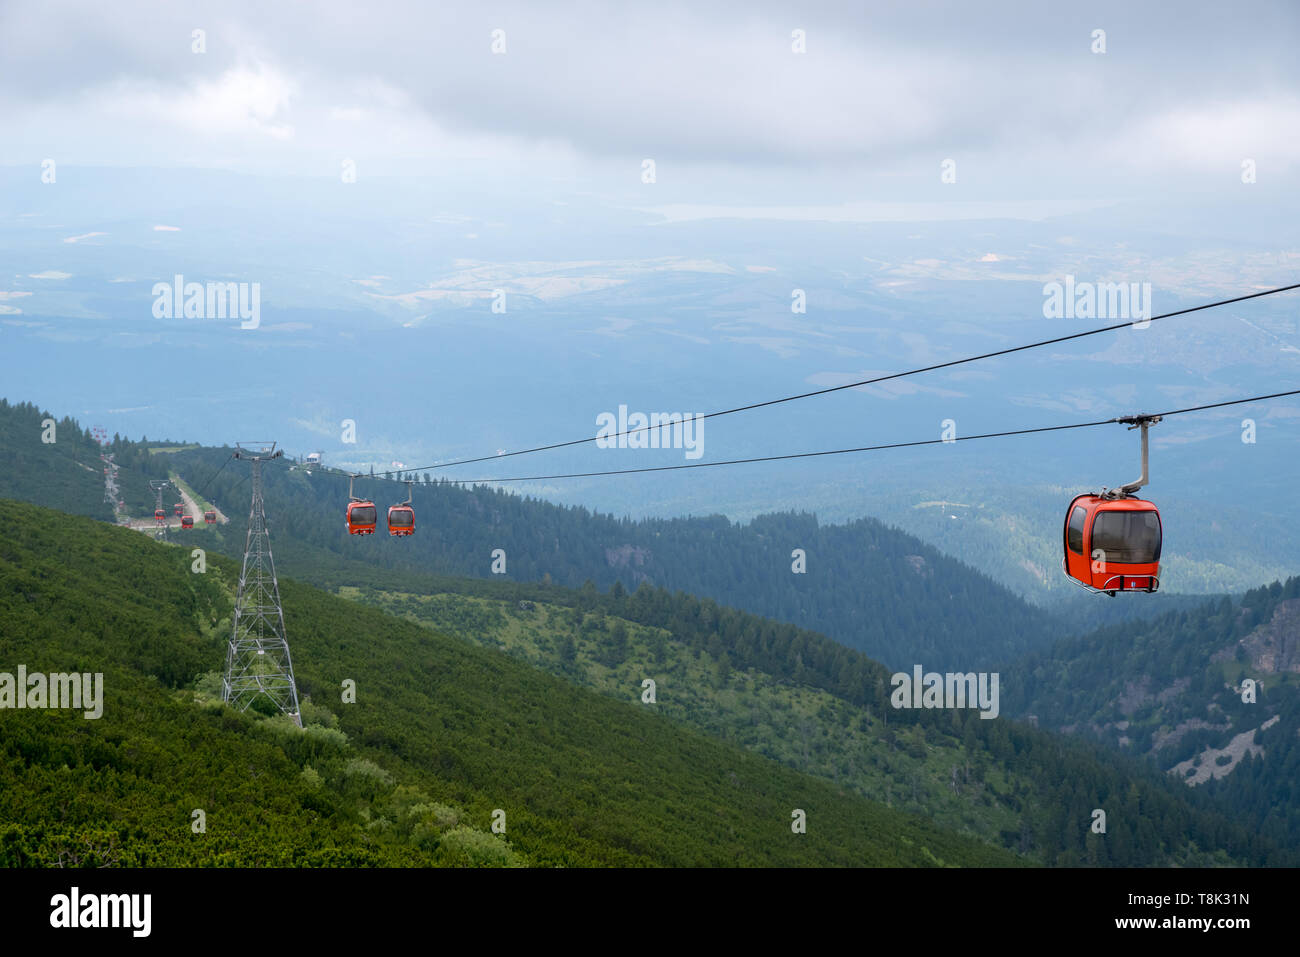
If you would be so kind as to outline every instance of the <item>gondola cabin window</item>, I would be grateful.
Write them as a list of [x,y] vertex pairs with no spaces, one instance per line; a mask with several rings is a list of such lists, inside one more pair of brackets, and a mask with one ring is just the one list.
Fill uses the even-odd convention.
[[1093,524],[1092,539],[1093,548],[1103,551],[1107,563],[1128,564],[1151,564],[1159,561],[1162,539],[1159,517],[1154,510],[1139,511],[1099,511]]
[[1087,511],[1083,506],[1076,506],[1071,513],[1067,529],[1067,545],[1069,549],[1077,554],[1083,554],[1083,540]]

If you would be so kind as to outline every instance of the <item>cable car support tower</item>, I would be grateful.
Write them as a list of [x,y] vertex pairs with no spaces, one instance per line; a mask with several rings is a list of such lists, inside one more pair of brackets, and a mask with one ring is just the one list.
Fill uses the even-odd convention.
[[239,581],[232,629],[223,680],[223,701],[244,712],[260,697],[266,697],[283,713],[287,714],[301,727],[299,704],[264,510],[262,483],[262,464],[282,456],[283,452],[270,443],[237,444],[233,457],[249,461],[252,472],[252,499],[243,564]]

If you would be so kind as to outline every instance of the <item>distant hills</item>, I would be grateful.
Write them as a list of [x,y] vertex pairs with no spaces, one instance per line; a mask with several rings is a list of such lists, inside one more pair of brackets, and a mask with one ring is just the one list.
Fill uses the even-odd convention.
[[[1157,197],[1033,221],[807,222],[715,219],[663,222],[651,211],[597,201],[598,217],[565,218],[595,200],[576,184],[515,182],[505,192],[447,187],[447,180],[370,177],[346,190],[332,177],[294,179],[197,170],[74,167],[52,190],[27,168],[0,168],[0,249],[12,268],[0,287],[8,392],[133,436],[166,434],[212,445],[234,440],[233,422],[270,434],[296,453],[324,448],[327,462],[348,468],[445,461],[595,434],[596,417],[625,403],[641,411],[713,411],[1077,332],[1099,322],[1044,318],[1044,284],[1072,272],[1079,280],[1150,279],[1157,313],[1293,281],[1291,197],[1276,183],[1189,205]],[[920,538],[1050,611],[1071,592],[1057,572],[1056,530],[1073,493],[1132,479],[1137,467],[1134,437],[1120,428],[687,473],[521,483],[524,492],[618,516],[726,515],[735,522],[797,509],[837,524],[871,516]],[[948,418],[962,435],[1195,405],[1284,388],[1295,376],[1295,292],[1151,325],[708,422],[705,460],[936,438]],[[1232,594],[1300,571],[1300,538],[1260,532],[1295,527],[1296,401],[1282,400],[1169,420],[1153,433],[1152,494],[1168,513],[1168,592]],[[198,283],[219,278],[261,284],[262,325],[242,331],[236,321],[155,317],[152,285],[180,274]],[[470,478],[682,463],[677,450],[595,452],[577,447],[456,472]],[[952,517],[920,503],[946,500],[970,505]],[[494,288],[509,293],[508,312],[490,312]],[[807,293],[808,312],[791,313],[792,289]],[[343,420],[357,423],[357,443],[342,441]],[[1245,418],[1257,425],[1257,442],[1242,443]]]

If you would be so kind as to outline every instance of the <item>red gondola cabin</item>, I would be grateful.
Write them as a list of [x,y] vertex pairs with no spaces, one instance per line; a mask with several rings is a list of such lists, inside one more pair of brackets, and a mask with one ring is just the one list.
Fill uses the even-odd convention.
[[165,512],[161,509],[156,509],[154,515],[156,521],[160,523],[164,523],[166,519]]
[[216,523],[216,514],[214,510],[208,510],[204,512],[204,520],[206,524],[212,524]]
[[1162,542],[1162,528],[1158,510],[1153,503],[1134,497],[1107,498],[1092,494],[1075,497],[1067,510],[1064,527],[1064,568],[1067,574],[1085,587],[1112,595],[1121,592],[1155,592],[1159,585],[1159,564]]
[[373,502],[364,500],[359,500],[348,503],[346,523],[349,533],[355,535],[368,535],[375,533],[377,517],[377,509]]
[[413,508],[409,505],[392,505],[388,511],[388,527],[391,536],[407,536],[413,534],[415,518]]
[[192,529],[194,526],[194,520],[192,516],[187,515],[182,517],[181,524],[182,529]]
[[184,514],[184,503],[174,503],[173,509],[175,516],[179,517]]

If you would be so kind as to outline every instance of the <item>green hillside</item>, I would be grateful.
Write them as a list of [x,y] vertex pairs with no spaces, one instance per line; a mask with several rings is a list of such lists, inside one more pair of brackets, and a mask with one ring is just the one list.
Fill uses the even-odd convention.
[[[64,711],[0,710],[0,865],[343,864],[722,865],[991,865],[1016,862],[1009,854],[676,725],[641,705],[610,700],[508,657],[299,584],[282,582],[287,624],[308,725],[302,732],[278,718],[236,715],[211,701],[212,672],[220,666],[231,606],[232,563],[209,554],[206,574],[192,573],[190,554],[132,531],[0,500],[0,670],[103,672],[104,715],[97,721]],[[357,704],[341,704],[340,689],[345,680],[356,681]],[[808,833],[791,832],[792,810],[807,812]],[[494,810],[505,811],[505,836],[489,833]],[[195,809],[206,813],[206,834],[190,830]]]
[[[505,600],[448,593],[414,594],[343,586],[339,593],[512,655],[615,699],[640,701],[646,678],[655,681],[654,711],[680,723],[829,780],[887,804],[923,814],[946,826],[997,842],[1001,832],[1018,833],[1019,817],[1004,803],[1012,790],[999,770],[972,766],[959,744],[914,725],[848,702],[821,687],[788,681],[755,667],[734,667],[728,654],[715,646],[716,654],[691,648],[666,629],[555,603]],[[954,771],[961,786],[953,787]]]
[[[1048,642],[1059,633],[1059,624],[983,574],[900,532],[870,518],[842,525],[823,525],[812,514],[774,513],[740,525],[718,516],[634,522],[481,487],[469,489],[444,483],[417,483],[414,496],[419,531],[399,544],[380,534],[368,539],[347,535],[342,528],[349,481],[338,474],[316,471],[310,477],[281,463],[266,469],[265,488],[281,538],[393,570],[417,570],[453,576],[492,577],[492,553],[499,548],[506,556],[505,578],[516,581],[544,581],[576,588],[589,580],[603,590],[618,582],[631,591],[643,583],[699,595],[764,616],[815,630],[895,666],[979,668]],[[225,537],[233,549],[242,547],[248,494],[247,469],[222,466],[229,452],[206,448],[167,455],[173,469],[233,518]],[[405,485],[368,478],[359,479],[356,491],[385,505],[405,498]],[[794,550],[803,550],[806,571],[794,572]]]
[[[430,484],[416,489],[421,529],[413,540],[357,540],[344,535],[332,502],[334,476],[293,472],[278,465],[267,470],[270,521],[280,573],[414,620],[377,619],[392,653],[355,662],[357,642],[338,647],[336,622],[358,634],[375,627],[352,617],[357,608],[309,589],[286,605],[300,686],[316,702],[305,707],[310,747],[277,722],[239,717],[233,756],[247,739],[301,777],[327,845],[369,863],[464,862],[446,848],[466,841],[483,854],[521,862],[712,862],[707,827],[660,839],[661,856],[612,851],[604,839],[582,845],[506,781],[490,796],[481,782],[502,769],[476,764],[484,733],[512,737],[518,704],[497,714],[495,690],[479,678],[513,657],[522,700],[551,699],[590,689],[575,712],[618,705],[626,715],[735,755],[738,748],[815,778],[841,801],[854,796],[927,818],[948,837],[963,834],[1048,864],[1272,864],[1292,862],[1297,843],[1284,786],[1272,767],[1246,794],[1243,773],[1190,790],[1153,768],[1135,748],[1067,739],[1007,718],[1034,713],[1046,728],[1078,730],[1054,712],[1024,706],[1059,677],[1054,705],[1068,709],[1082,698],[1070,675],[1089,673],[1087,661],[1057,668],[1048,655],[1003,669],[1003,718],[984,722],[973,712],[893,710],[887,700],[889,668],[820,634],[641,580],[629,591],[621,579],[650,561],[641,546],[603,548],[600,535],[666,535],[663,556],[780,554],[779,539],[792,527],[826,534],[811,555],[850,555],[870,537],[870,568],[903,567],[917,581],[900,585],[888,576],[864,598],[841,573],[828,576],[840,589],[823,594],[821,581],[807,595],[870,608],[896,649],[928,649],[926,669],[944,669],[943,649],[971,649],[973,635],[990,644],[964,655],[957,668],[968,671],[1024,638],[997,639],[999,593],[972,607],[979,576],[955,562],[934,563],[909,549],[916,542],[881,526],[819,528],[808,516],[772,516],[744,527],[710,519],[631,524],[489,491]],[[207,722],[228,627],[233,565],[217,553],[241,554],[248,493],[247,470],[215,450],[186,449],[162,454],[115,436],[124,490],[138,515],[153,511],[147,480],[172,473],[231,513],[232,524],[163,536],[166,542],[209,549],[208,579],[219,584],[208,597],[171,596],[185,611],[164,630],[198,646],[198,656],[155,650],[118,683],[160,677],[137,690],[186,726],[166,740],[180,769],[196,761],[185,743],[196,711]],[[30,407],[3,406],[4,443],[18,457],[42,456],[50,473],[101,481],[73,458],[39,442],[40,411]],[[617,820],[633,835],[645,820],[673,834],[668,809],[642,806],[640,792],[601,786],[613,808],[540,795],[549,812]],[[565,579],[603,566],[608,589],[561,587],[549,571],[520,582],[519,543],[526,561],[543,555]],[[86,621],[113,621],[114,583],[83,574],[104,587],[60,606],[86,609]],[[178,812],[147,797],[151,776],[136,774],[120,805],[153,810],[158,828]],[[529,754],[511,758],[547,781],[562,767],[580,781],[587,764]],[[9,476],[16,494],[31,499],[61,487],[29,467]],[[387,689],[381,714],[362,693],[356,706],[337,703],[343,679]],[[520,805],[509,813],[509,855],[486,828],[504,792]],[[207,860],[184,828],[160,844],[174,860]],[[431,693],[467,713],[483,714],[464,739],[464,719],[444,719],[426,700]],[[1119,809],[1104,840],[1079,825],[1099,805]],[[169,556],[186,572],[189,554],[127,534],[128,547]],[[313,835],[298,848],[277,845],[278,861],[309,862],[322,845]],[[491,542],[510,541],[510,575],[489,574]],[[684,775],[678,746],[665,744],[654,774]],[[770,579],[740,566],[733,577],[755,601]],[[127,606],[151,601],[143,572],[123,594]],[[747,836],[745,863],[794,863],[751,848]],[[28,556],[68,560],[62,538]],[[639,701],[646,675],[660,684],[655,706]],[[1183,715],[1191,724],[1169,740],[1195,742],[1207,732]],[[626,767],[612,758],[599,772],[623,782]],[[582,750],[587,740],[570,735],[550,743]],[[32,718],[28,712],[0,712],[16,728]],[[592,734],[608,735],[609,721],[597,710]],[[261,840],[238,852],[264,855],[273,853]],[[690,799],[709,806],[716,794],[706,787]],[[610,757],[627,750],[621,739],[603,747]],[[130,630],[133,642],[154,631],[151,624]],[[456,740],[454,759],[432,745]],[[1172,649],[1161,653],[1179,666],[1189,660]],[[1046,619],[1040,642],[1061,632]],[[726,575],[690,565],[717,584]],[[321,642],[306,661],[299,644]],[[1240,823],[1244,808],[1263,830]],[[423,680],[409,676],[415,652]],[[691,766],[714,767],[692,751]],[[36,753],[64,753],[48,741]],[[465,564],[476,579],[452,575]],[[458,662],[449,677],[437,662]],[[160,618],[138,609],[141,624]],[[429,541],[454,549],[448,558]]]
[[[103,449],[83,426],[71,417],[60,418],[30,403],[12,403],[0,397],[0,497],[26,501],[67,512],[112,522],[114,515],[106,501],[101,452],[112,452],[118,469],[119,493],[132,517],[151,517],[156,503],[148,484],[152,479],[168,479],[168,455],[150,453],[148,438],[136,443],[115,435]],[[56,419],[52,432],[42,423]]]
[[[347,496],[347,480],[333,473],[292,471],[282,462],[266,469],[266,485],[274,526],[283,542],[301,542],[310,556],[323,551],[392,569],[430,571],[449,576],[492,577],[491,554],[498,547],[507,555],[505,578],[515,581],[545,581],[576,587],[588,580],[605,589],[617,581],[630,590],[645,583],[714,598],[721,603],[815,630],[897,667],[985,668],[1095,623],[1100,611],[1123,616],[1144,607],[1131,603],[1059,605],[1060,618],[1026,603],[992,578],[899,531],[871,519],[829,526],[806,514],[766,515],[740,525],[717,516],[633,522],[485,488],[468,489],[420,481],[415,491],[420,533],[395,549],[386,541],[363,541],[341,534],[341,510]],[[235,554],[243,547],[249,488],[247,467],[229,463],[229,449],[202,449],[177,442],[129,441],[115,436],[111,446],[121,467],[121,491],[133,518],[149,518],[155,505],[148,481],[177,477],[204,502],[213,502],[233,519],[229,528],[205,530],[207,546]],[[52,458],[37,468],[13,468],[3,495],[97,517],[102,490],[89,471]],[[0,455],[51,455],[38,444],[41,413],[29,406],[0,406]],[[365,478],[358,490],[382,503],[406,495],[403,485]],[[804,549],[807,571],[798,575],[791,569],[793,549]],[[1176,604],[1180,596],[1149,596],[1145,609]],[[77,489],[51,498],[50,488],[75,480]],[[299,575],[308,570],[288,564],[285,569]],[[980,569],[995,567],[981,557]]]
[[[1216,810],[1204,795],[1193,795],[1141,763],[1005,719],[984,721],[971,711],[897,711],[887,703],[888,672],[878,664],[819,635],[760,619],[689,596],[643,589],[599,594],[589,586],[575,593],[495,583],[457,582],[402,576],[392,585],[413,589],[404,593],[371,585],[340,585],[340,593],[505,652],[619,700],[639,700],[647,676],[655,681],[655,710],[674,720],[892,806],[920,813],[943,825],[1006,846],[1048,864],[1191,865],[1282,862],[1289,858]],[[1111,809],[1106,839],[1077,824],[1096,806]],[[383,576],[353,571],[344,576],[361,582]]]
[[105,488],[99,446],[88,431],[70,418],[55,421],[53,429],[49,431],[43,423],[56,417],[29,403],[13,404],[0,397],[0,496],[30,501],[66,512],[111,521],[114,514],[104,498]]
[[[1300,691],[1300,577],[1251,591],[1236,601],[1225,598],[1148,622],[1115,626],[1063,642],[1013,665],[1026,679],[1008,695],[1006,705],[1014,714],[1035,714],[1041,725],[1101,740],[1118,751],[1144,757],[1281,846],[1300,846]],[[1246,679],[1256,682],[1255,702],[1243,700]]]

